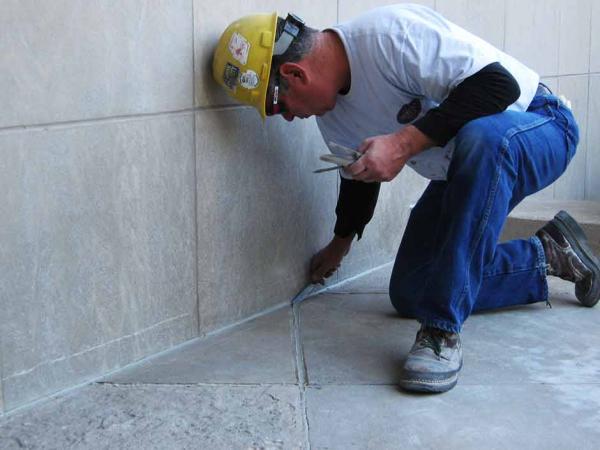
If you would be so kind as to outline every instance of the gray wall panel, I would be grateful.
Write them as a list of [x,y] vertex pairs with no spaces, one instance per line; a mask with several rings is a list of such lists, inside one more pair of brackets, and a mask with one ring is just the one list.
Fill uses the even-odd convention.
[[586,178],[587,144],[587,134],[588,94],[589,75],[580,75],[578,76],[570,76],[560,77],[558,83],[558,91],[569,99],[572,103],[572,110],[579,126],[580,136],[580,140],[576,154],[566,171],[555,183],[554,198],[557,199],[581,200],[585,199],[585,182],[581,182]]
[[505,21],[505,0],[437,0],[436,5],[437,11],[452,21],[485,40],[500,49],[504,49]]
[[506,26],[505,51],[531,67],[543,76],[554,76],[558,74],[559,60],[559,35],[558,31],[560,27],[560,0],[531,0],[527,1],[517,0],[506,0]]
[[0,4],[0,105],[0,127],[74,120],[130,114],[183,109],[192,106],[192,81],[193,73],[191,0],[131,0],[116,2],[97,0],[55,0],[48,2],[29,0],[3,0]]
[[592,5],[592,0],[560,0],[560,27],[558,31],[559,37],[559,58],[558,75],[564,75],[582,74],[589,72],[590,38],[590,17]]
[[206,332],[288,300],[307,282],[308,261],[315,252],[332,237],[337,179],[335,173],[313,174],[312,169],[325,165],[318,160],[318,155],[327,151],[313,120],[286,122],[280,118],[273,118],[263,126],[257,113],[248,107],[216,111],[206,111],[197,113],[198,233],[198,250],[200,313],[200,333]]
[[0,214],[4,222],[0,230],[1,250],[0,297],[6,300],[0,325],[5,403],[9,409],[25,401],[79,382],[192,337],[195,333],[197,320],[194,269],[193,114],[113,122],[0,133],[0,190],[4,193],[0,201]]
[[595,74],[590,76],[590,85],[589,108],[588,118],[590,126],[588,128],[588,147],[586,167],[587,168],[586,185],[586,199],[600,201],[600,176],[597,175],[600,173],[600,128],[598,125],[600,122],[600,74]]
[[592,3],[591,28],[591,38],[590,61],[590,72],[600,72],[600,2],[594,0]]

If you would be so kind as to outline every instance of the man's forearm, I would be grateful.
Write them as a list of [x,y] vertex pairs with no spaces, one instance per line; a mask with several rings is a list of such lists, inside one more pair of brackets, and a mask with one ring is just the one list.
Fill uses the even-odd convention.
[[430,110],[421,118],[414,122],[414,126],[434,140],[438,146],[443,146],[468,122],[477,118],[501,112],[517,100],[521,95],[519,85],[512,75],[500,63],[492,63],[459,84],[438,107]]
[[352,180],[347,180],[341,176],[340,190],[336,207],[336,211],[337,219],[334,231],[335,235],[340,238],[346,238],[357,235],[360,240],[365,227],[372,218],[377,201],[380,187],[380,183],[364,183]]

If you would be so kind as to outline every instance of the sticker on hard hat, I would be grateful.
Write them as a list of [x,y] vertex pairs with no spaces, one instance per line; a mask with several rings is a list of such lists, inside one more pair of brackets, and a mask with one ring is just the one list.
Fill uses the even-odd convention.
[[227,62],[224,71],[223,78],[224,84],[231,89],[235,91],[237,85],[240,72],[239,68]]
[[228,48],[234,58],[242,64],[246,65],[250,48],[250,43],[245,37],[238,33],[234,32],[231,37],[228,46]]
[[245,71],[247,72],[242,73],[240,77],[239,82],[241,86],[247,89],[254,89],[258,86],[259,82],[259,77],[257,73],[251,70]]

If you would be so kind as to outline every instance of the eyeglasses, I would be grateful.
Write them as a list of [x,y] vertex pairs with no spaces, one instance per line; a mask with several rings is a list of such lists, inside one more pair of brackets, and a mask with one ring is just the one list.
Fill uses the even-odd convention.
[[287,110],[284,103],[279,99],[280,81],[280,77],[279,72],[275,74],[274,86],[272,96],[271,103],[267,102],[268,107],[266,112],[268,116],[285,113]]

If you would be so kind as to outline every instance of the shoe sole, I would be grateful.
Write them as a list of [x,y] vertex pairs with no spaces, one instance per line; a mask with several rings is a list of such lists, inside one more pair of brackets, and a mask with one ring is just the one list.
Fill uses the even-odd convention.
[[457,373],[450,377],[442,380],[430,380],[415,378],[400,379],[399,386],[403,389],[411,392],[442,393],[448,391],[456,385],[458,380],[458,373]]
[[583,292],[583,282],[576,283],[576,296],[583,305],[589,307],[593,307],[600,299],[600,265],[591,248],[584,232],[574,219],[565,211],[560,211],[554,218],[553,223],[565,237],[571,246],[584,263],[592,272],[592,285],[588,292]]
[[462,357],[457,372],[452,372],[448,377],[441,379],[427,379],[422,372],[416,372],[404,371],[398,385],[405,391],[431,393],[441,393],[451,390],[457,383],[459,373],[463,365]]

